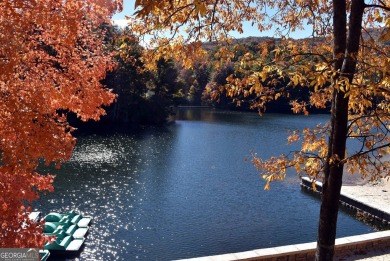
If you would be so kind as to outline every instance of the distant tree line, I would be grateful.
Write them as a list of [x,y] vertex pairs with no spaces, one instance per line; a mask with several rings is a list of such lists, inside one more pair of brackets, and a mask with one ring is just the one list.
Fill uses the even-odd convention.
[[[106,108],[107,114],[98,122],[91,121],[83,125],[74,118],[69,120],[83,130],[90,131],[91,129],[105,131],[109,129],[122,130],[128,130],[137,129],[141,126],[165,124],[174,112],[174,108],[179,105],[190,106],[202,106],[207,105],[221,109],[254,111],[252,104],[255,100],[256,95],[238,95],[234,99],[226,95],[226,89],[222,87],[229,83],[227,79],[231,76],[238,78],[246,76],[241,66],[248,56],[255,58],[262,55],[260,51],[265,44],[268,48],[268,52],[271,54],[280,39],[265,37],[250,37],[236,40],[229,46],[222,46],[217,43],[205,43],[204,47],[209,52],[207,59],[195,61],[191,69],[186,68],[177,61],[160,59],[157,62],[155,71],[147,70],[142,61],[142,52],[143,48],[135,37],[126,29],[121,29],[117,27],[107,27],[106,43],[116,53],[115,57],[117,64],[116,68],[108,74],[103,83],[117,95],[116,102]],[[275,88],[284,89],[286,95],[267,104],[267,112],[292,113],[290,103],[293,100],[308,101],[310,94],[310,88],[294,88],[285,85],[291,81],[287,78],[282,81],[270,77],[264,81],[274,81]],[[233,50],[235,55],[228,60],[222,58],[225,52]],[[251,70],[255,69],[259,65],[248,64]],[[314,108],[312,112],[321,111]]]

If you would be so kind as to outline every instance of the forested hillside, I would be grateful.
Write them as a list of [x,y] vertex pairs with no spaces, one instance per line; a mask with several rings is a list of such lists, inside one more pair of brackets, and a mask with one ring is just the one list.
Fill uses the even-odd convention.
[[[252,106],[255,101],[255,94],[239,95],[233,99],[227,96],[223,87],[227,84],[229,78],[242,78],[246,75],[241,66],[246,61],[253,60],[263,55],[263,47],[267,46],[271,61],[273,52],[281,39],[268,37],[248,37],[233,40],[229,45],[222,45],[216,42],[209,42],[203,43],[203,48],[208,52],[205,58],[194,61],[191,68],[187,68],[178,61],[161,59],[157,63],[154,71],[145,68],[142,58],[142,49],[136,37],[132,36],[128,30],[112,27],[107,34],[107,43],[116,54],[115,58],[117,65],[113,71],[109,72],[103,83],[117,95],[116,101],[107,108],[107,115],[102,118],[100,122],[91,121],[86,124],[78,122],[76,118],[69,119],[80,128],[89,131],[89,129],[105,131],[113,128],[117,130],[130,130],[147,125],[160,125],[166,123],[169,116],[173,113],[176,106],[210,106],[221,109],[238,110],[258,110]],[[276,91],[282,94],[276,101],[267,101],[266,112],[292,113],[290,102],[294,100],[307,102],[309,98],[310,88],[294,88],[288,85],[289,79],[282,80],[275,78],[271,74],[261,81],[265,84],[271,81]],[[233,49],[234,56],[227,59],[223,56]],[[326,112],[328,109],[320,110],[312,108],[312,112]],[[255,69],[257,65],[248,63],[248,68]]]

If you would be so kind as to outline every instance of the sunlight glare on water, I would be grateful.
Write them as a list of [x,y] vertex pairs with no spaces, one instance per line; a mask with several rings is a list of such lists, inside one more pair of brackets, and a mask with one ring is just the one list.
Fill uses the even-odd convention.
[[[287,129],[310,127],[329,118],[325,114],[309,117],[285,115],[270,115],[259,118],[258,114],[205,110],[201,111],[179,113],[177,122],[166,128],[149,130],[142,133],[131,135],[92,136],[80,137],[71,160],[58,171],[55,181],[55,191],[44,196],[34,204],[35,209],[47,213],[52,211],[65,212],[74,209],[94,218],[82,252],[75,259],[88,260],[169,260],[227,253],[290,244],[314,241],[316,237],[319,203],[317,198],[300,191],[298,176],[289,174],[285,182],[272,184],[271,191],[263,191],[264,181],[260,179],[253,166],[247,160],[251,151],[256,151],[264,158],[294,149],[286,146]],[[339,214],[338,236],[345,236],[369,232],[373,229],[344,213]]]

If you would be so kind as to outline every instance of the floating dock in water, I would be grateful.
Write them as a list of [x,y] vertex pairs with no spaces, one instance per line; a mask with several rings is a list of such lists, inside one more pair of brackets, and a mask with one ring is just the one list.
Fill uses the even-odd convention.
[[[69,255],[77,253],[80,251],[84,243],[86,235],[89,229],[89,225],[92,220],[92,217],[82,215],[74,211],[66,213],[59,213],[53,212],[43,217],[44,225],[43,233],[48,236],[55,236],[56,240],[45,244],[43,252],[53,254]],[[35,222],[39,221],[41,214],[40,212],[33,212],[29,214],[29,218]],[[42,258],[41,260],[46,260]]]

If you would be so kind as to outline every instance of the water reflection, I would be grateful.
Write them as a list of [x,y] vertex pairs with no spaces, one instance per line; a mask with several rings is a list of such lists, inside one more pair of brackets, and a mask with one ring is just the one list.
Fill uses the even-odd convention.
[[[318,116],[314,118],[273,115],[259,119],[256,114],[238,113],[226,113],[210,110],[193,113],[188,112],[183,115],[198,115],[196,121],[182,118],[165,130],[156,129],[139,135],[88,136],[80,138],[72,158],[61,170],[55,181],[55,192],[43,196],[41,200],[35,203],[35,208],[44,212],[78,210],[95,218],[83,250],[77,260],[167,260],[225,253],[279,245],[315,241],[319,204],[318,200],[301,193],[296,175],[289,175],[286,182],[273,185],[271,192],[263,191],[264,182],[257,176],[252,165],[246,162],[245,158],[252,148],[266,157],[286,150],[286,126],[292,129],[315,125],[318,119],[326,121],[328,116]],[[373,231],[369,227],[344,214],[340,215],[338,237]]]

